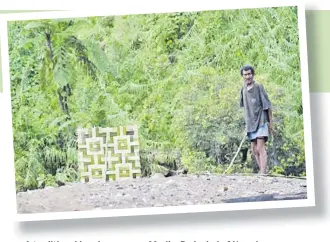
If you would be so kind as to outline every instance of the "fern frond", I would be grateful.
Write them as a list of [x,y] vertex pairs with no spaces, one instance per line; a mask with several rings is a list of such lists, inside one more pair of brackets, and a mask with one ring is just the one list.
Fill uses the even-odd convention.
[[105,53],[101,48],[100,44],[96,42],[93,40],[87,40],[82,43],[84,43],[88,50],[88,55],[91,61],[92,62],[93,62],[96,68],[102,73],[104,73],[108,71],[109,67],[109,60]]
[[119,88],[118,92],[121,93],[131,93],[135,94],[140,92],[143,91],[147,91],[148,89],[148,85],[146,84],[140,84],[128,82],[127,84]]

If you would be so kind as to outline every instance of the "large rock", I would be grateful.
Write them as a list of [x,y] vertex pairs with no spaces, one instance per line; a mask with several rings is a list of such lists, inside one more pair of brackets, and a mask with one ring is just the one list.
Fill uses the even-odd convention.
[[165,167],[161,165],[155,165],[155,167],[154,172],[157,173],[163,174],[165,178],[166,177],[169,176],[171,171],[170,170],[170,169]]

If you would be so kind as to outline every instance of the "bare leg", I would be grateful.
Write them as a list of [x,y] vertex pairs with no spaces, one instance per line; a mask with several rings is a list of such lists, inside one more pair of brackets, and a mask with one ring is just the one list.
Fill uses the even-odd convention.
[[261,169],[260,164],[259,154],[257,148],[257,143],[258,142],[255,141],[251,142],[251,149],[254,156],[258,165],[259,169]]
[[267,162],[267,154],[265,144],[265,140],[261,138],[262,139],[257,139],[257,149],[259,154],[260,170],[262,175],[264,175],[266,174]]

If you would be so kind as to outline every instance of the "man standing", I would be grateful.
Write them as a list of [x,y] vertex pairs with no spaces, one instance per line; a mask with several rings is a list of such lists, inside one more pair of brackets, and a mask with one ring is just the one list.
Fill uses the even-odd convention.
[[244,107],[244,116],[246,127],[247,136],[251,144],[251,149],[254,156],[258,164],[260,171],[261,175],[266,175],[267,162],[267,158],[266,143],[270,134],[273,133],[272,120],[272,116],[271,103],[265,90],[262,84],[258,83],[254,78],[255,72],[253,66],[246,65],[241,68],[240,73],[244,80],[244,84],[241,90],[240,97],[240,107]]

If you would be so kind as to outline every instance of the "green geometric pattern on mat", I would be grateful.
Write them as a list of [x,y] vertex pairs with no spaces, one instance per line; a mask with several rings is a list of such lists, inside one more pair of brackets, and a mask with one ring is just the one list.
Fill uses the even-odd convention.
[[141,169],[139,152],[138,133],[137,126],[119,126],[121,127],[107,128],[98,127],[90,128],[82,128],[77,130],[78,142],[78,158],[81,180],[82,182],[97,181],[102,181],[128,179],[133,179],[141,176]]

